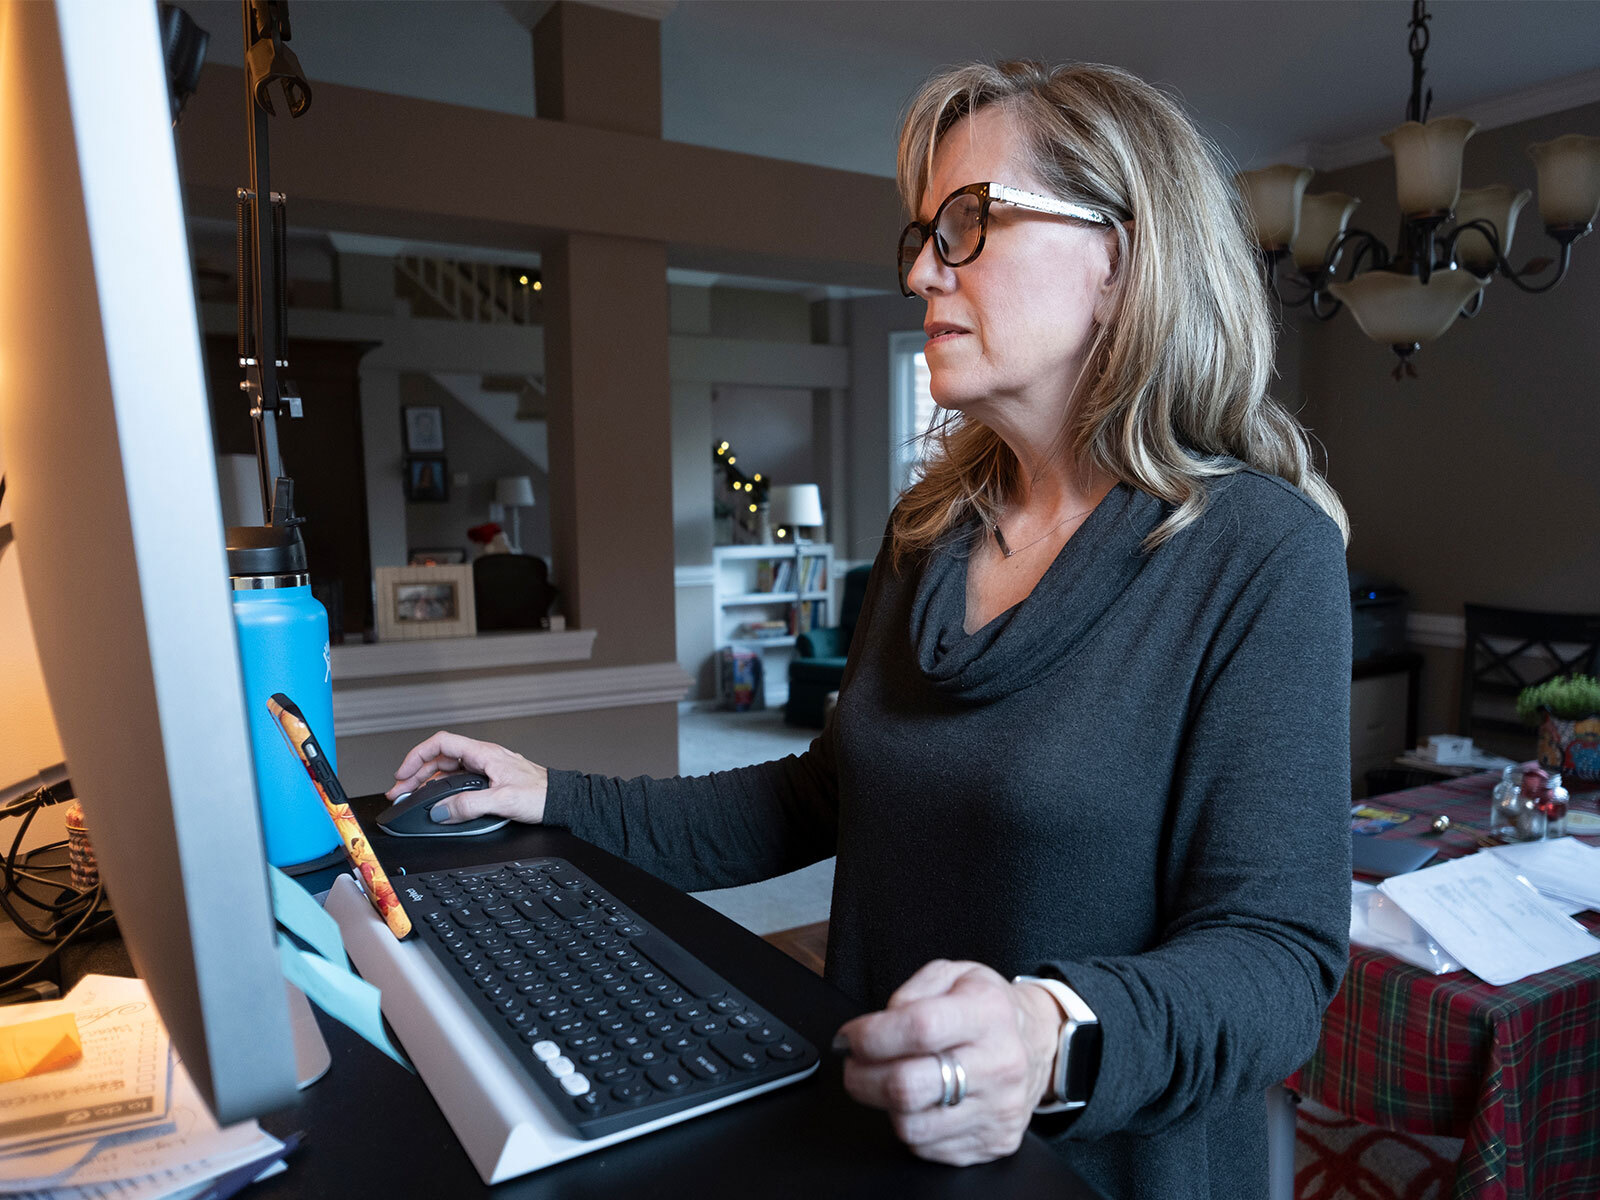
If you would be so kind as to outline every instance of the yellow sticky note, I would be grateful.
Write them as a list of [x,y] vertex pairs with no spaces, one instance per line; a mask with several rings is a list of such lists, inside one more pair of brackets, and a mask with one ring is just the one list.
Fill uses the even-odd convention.
[[82,1046],[74,1015],[69,1013],[57,1016],[0,1027],[0,1082],[38,1075],[70,1066],[82,1059]]

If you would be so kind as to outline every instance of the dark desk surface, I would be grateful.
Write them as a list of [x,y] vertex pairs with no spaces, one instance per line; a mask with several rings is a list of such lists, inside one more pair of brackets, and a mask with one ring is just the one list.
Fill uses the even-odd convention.
[[[1059,1197],[1063,1200],[1095,1200],[1098,1194],[1076,1176],[1046,1143],[1029,1133],[1017,1155],[995,1163],[960,1170],[919,1161],[897,1141],[883,1113],[859,1106],[843,1091],[840,1060],[827,1051],[837,1027],[861,1010],[837,990],[760,938],[654,877],[562,831],[515,825],[477,839],[373,839],[390,875],[546,854],[565,857],[791,1025],[824,1052],[819,1073],[804,1082],[497,1186],[494,1195],[549,1198],[682,1197],[873,1197]],[[303,1129],[309,1136],[286,1172],[251,1188],[249,1198],[334,1197],[346,1200],[473,1195],[488,1193],[421,1080],[403,1071],[346,1029],[318,1013],[334,1061],[328,1075],[303,1093],[300,1106],[262,1119],[263,1126],[277,1135]],[[353,805],[368,826],[383,797],[364,797]],[[330,887],[336,871],[300,879],[314,893]]]

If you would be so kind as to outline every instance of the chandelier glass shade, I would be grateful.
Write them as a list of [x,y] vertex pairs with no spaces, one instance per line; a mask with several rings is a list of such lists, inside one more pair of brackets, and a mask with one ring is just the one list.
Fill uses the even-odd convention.
[[[1508,258],[1517,217],[1533,193],[1500,184],[1465,190],[1460,188],[1464,149],[1477,127],[1463,117],[1427,118],[1433,94],[1422,89],[1430,17],[1424,0],[1414,0],[1409,39],[1414,71],[1406,121],[1380,138],[1393,155],[1401,226],[1394,251],[1374,234],[1348,225],[1361,200],[1338,192],[1307,193],[1313,170],[1281,163],[1236,177],[1252,220],[1267,283],[1285,307],[1305,306],[1320,320],[1332,319],[1346,305],[1366,337],[1392,347],[1401,359],[1393,376],[1416,375],[1409,358],[1422,344],[1441,336],[1459,317],[1470,318],[1480,310],[1485,285],[1497,274],[1525,292],[1540,293],[1555,287],[1567,273],[1573,242],[1589,233],[1600,211],[1600,138],[1573,133],[1528,148],[1537,170],[1539,218],[1558,253],[1513,268]],[[1540,283],[1532,279],[1555,267]]]

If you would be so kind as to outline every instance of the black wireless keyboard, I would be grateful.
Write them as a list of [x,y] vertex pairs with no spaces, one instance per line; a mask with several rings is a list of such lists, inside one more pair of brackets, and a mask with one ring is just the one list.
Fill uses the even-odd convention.
[[395,881],[418,934],[491,1027],[583,1139],[604,1136],[805,1072],[819,1061],[816,1049],[639,917],[564,859],[538,858],[470,868],[410,874]]

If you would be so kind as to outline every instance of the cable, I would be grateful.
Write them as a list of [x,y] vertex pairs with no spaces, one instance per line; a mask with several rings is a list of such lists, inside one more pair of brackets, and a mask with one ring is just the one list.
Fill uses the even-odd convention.
[[[70,782],[40,788],[0,810],[0,817],[19,816],[20,824],[0,865],[0,907],[22,933],[49,948],[38,958],[0,980],[0,991],[8,990],[30,980],[76,939],[99,930],[115,920],[114,914],[100,908],[106,895],[102,881],[87,890],[49,878],[41,872],[70,870],[70,864],[33,865],[34,856],[62,848],[66,843],[58,841],[23,852],[20,846],[34,818],[44,806],[74,798]],[[39,926],[32,923],[17,908],[23,903],[48,915],[48,920]],[[57,891],[51,900],[22,886],[24,881]]]

